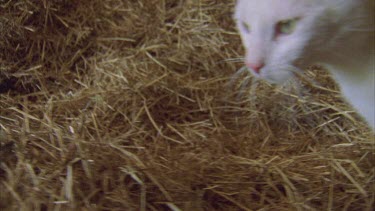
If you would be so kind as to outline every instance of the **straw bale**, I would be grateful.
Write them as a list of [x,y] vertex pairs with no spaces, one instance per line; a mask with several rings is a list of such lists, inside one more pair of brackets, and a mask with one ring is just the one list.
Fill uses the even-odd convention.
[[84,0],[80,1],[66,0],[0,1],[0,210],[233,210],[372,210],[374,206],[374,134],[341,98],[336,85],[324,70],[314,66],[302,76],[281,87],[254,80],[247,71],[241,71],[243,50],[231,17],[234,1],[196,0]]

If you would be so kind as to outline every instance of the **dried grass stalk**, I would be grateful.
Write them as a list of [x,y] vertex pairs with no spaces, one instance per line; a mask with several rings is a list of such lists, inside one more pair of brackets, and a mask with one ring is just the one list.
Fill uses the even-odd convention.
[[159,1],[119,0],[20,0],[16,1],[0,1],[0,184],[0,210],[7,210],[278,210],[372,210],[374,206],[374,135],[341,99],[335,85],[326,73],[316,69],[308,72],[307,76],[284,87],[273,87],[265,83],[253,81],[246,71],[233,78],[234,73],[241,67],[242,48],[231,17],[234,1],[221,2],[210,0],[163,0]]

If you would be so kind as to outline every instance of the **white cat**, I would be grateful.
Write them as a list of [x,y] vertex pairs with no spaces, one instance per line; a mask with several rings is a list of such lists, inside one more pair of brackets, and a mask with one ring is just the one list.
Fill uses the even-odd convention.
[[374,86],[375,82],[374,63],[375,56],[374,49],[374,24],[375,0],[238,0],[235,11],[235,18],[246,52],[245,61],[246,65],[256,77],[262,78],[274,83],[282,83],[296,72],[314,64],[319,64],[327,68],[340,86],[343,94],[346,98],[368,122],[375,129],[375,99]]

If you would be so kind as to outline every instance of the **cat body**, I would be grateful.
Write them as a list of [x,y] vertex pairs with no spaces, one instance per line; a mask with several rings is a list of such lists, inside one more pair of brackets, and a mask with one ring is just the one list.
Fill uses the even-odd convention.
[[276,83],[281,83],[292,77],[294,73],[302,70],[309,66],[316,64],[321,65],[329,70],[340,87],[343,95],[352,105],[367,121],[375,129],[375,78],[374,61],[375,57],[374,44],[375,40],[374,31],[374,18],[375,6],[374,0],[251,0],[238,0],[236,5],[235,18],[246,52],[245,63],[255,76]]

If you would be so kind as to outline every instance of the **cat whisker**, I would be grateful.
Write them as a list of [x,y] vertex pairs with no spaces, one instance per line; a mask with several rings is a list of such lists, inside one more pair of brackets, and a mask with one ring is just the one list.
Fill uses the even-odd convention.
[[247,67],[245,66],[244,66],[238,70],[231,78],[227,85],[230,87],[232,87],[235,83],[240,77],[243,73],[248,71]]
[[312,85],[316,87],[322,87],[322,85],[316,80],[312,78],[307,76],[305,73],[301,72],[295,72],[294,74],[294,78],[295,78],[301,81],[307,82],[307,83]]
[[[232,76],[230,80],[227,84],[226,86],[230,89],[233,89],[234,85],[236,90],[240,90],[237,92],[235,92],[236,98],[238,101],[247,91],[246,87],[248,87],[250,83],[251,84],[250,93],[254,93],[255,88],[259,82],[260,81],[256,78],[252,76],[246,66],[243,66]],[[244,74],[248,74],[244,77],[240,77]]]
[[216,63],[218,64],[228,62],[239,63],[243,63],[245,59],[242,57],[240,58],[230,58],[223,60],[222,60]]
[[360,28],[355,28],[345,27],[346,32],[347,31],[356,32],[371,32],[375,31],[374,29]]
[[232,77],[232,80],[237,80],[242,73],[243,75],[243,73],[248,71],[248,68],[245,66],[241,67]]

